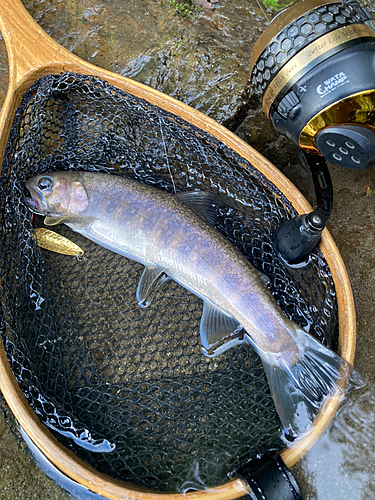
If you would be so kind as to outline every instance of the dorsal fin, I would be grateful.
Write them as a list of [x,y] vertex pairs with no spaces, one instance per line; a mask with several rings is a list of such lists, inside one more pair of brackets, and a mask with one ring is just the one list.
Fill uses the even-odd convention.
[[191,209],[201,217],[205,221],[211,225],[215,226],[217,220],[218,212],[220,201],[218,197],[212,193],[204,191],[193,191],[189,192],[176,193],[176,196]]

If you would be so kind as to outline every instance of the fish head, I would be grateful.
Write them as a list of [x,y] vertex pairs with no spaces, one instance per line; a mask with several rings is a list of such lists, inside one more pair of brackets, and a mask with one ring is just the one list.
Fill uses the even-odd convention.
[[89,202],[89,198],[79,172],[53,172],[39,175],[28,179],[26,182],[26,187],[30,193],[31,197],[25,199],[26,203],[33,212],[50,217],[59,216],[66,216],[77,215],[83,212],[88,206]]

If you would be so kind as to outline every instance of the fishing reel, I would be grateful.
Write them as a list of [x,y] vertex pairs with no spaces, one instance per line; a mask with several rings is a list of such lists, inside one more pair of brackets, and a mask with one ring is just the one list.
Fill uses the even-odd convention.
[[274,242],[281,256],[291,265],[305,262],[312,249],[318,242],[332,208],[332,186],[325,160],[348,169],[362,169],[375,164],[375,23],[369,13],[354,0],[337,1],[333,0],[303,0],[277,15],[255,44],[251,56],[251,83],[254,90],[261,98],[264,112],[278,132],[284,135],[297,145],[302,166],[311,171],[317,196],[317,207],[312,213],[287,221],[275,231]]

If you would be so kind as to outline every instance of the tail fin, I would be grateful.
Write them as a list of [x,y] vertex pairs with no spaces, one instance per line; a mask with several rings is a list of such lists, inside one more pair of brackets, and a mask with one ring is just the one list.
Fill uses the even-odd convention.
[[297,344],[300,350],[299,360],[292,364],[286,361],[286,356],[282,353],[276,360],[272,360],[270,355],[258,351],[261,356],[276,408],[283,426],[286,439],[292,441],[304,432],[313,421],[327,396],[345,391],[346,384],[339,384],[340,381],[349,380],[353,367],[335,353],[322,345],[318,341],[302,330],[297,330]]

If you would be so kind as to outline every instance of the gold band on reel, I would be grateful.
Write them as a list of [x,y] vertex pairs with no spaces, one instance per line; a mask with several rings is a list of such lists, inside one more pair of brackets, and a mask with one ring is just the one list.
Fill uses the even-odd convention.
[[[340,52],[355,45],[375,41],[375,23],[357,3],[319,0],[303,0],[282,12],[274,19],[255,44],[251,56],[250,72],[255,91],[261,95],[263,110],[267,117],[274,122],[279,111],[280,102],[294,92],[300,81],[309,86],[310,76],[325,61],[340,60]],[[339,91],[331,98],[329,105],[322,105],[323,109],[306,112],[307,106],[301,95],[295,96],[295,101],[301,100],[296,118],[286,111],[285,121],[274,126],[306,151],[322,154],[316,143],[316,136],[327,127],[339,125],[357,125],[375,131],[375,120],[373,110],[374,89],[368,89],[372,79],[363,84],[363,91],[358,91],[361,86],[357,83],[351,94],[351,83],[346,85],[342,95]],[[342,12],[347,12],[347,19],[339,15],[336,19],[332,13],[339,6]],[[320,96],[311,87],[308,99],[319,101]],[[328,14],[335,20],[331,25],[327,20],[325,27],[322,22]],[[317,19],[302,35],[304,28],[312,18]],[[302,127],[303,122],[307,123]]]

